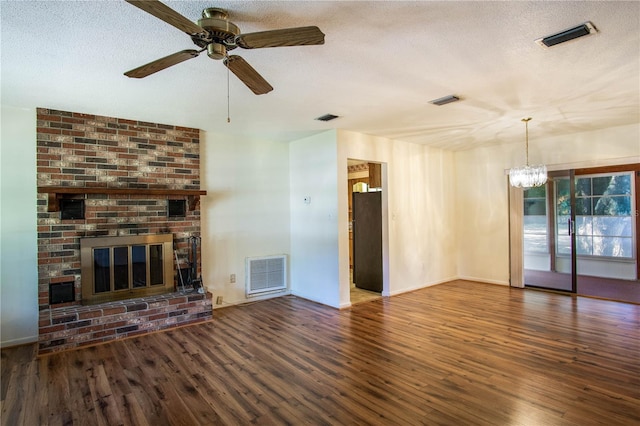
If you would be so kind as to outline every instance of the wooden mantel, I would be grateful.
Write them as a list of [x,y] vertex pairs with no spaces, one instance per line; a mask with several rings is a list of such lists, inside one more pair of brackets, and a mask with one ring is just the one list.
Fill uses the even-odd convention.
[[59,202],[60,198],[65,195],[92,194],[110,194],[127,195],[150,196],[175,195],[176,196],[188,196],[188,201],[189,209],[194,210],[198,204],[200,196],[204,196],[208,193],[203,190],[169,189],[124,188],[109,188],[87,187],[48,186],[47,186],[38,186],[38,193],[48,193],[48,212],[55,212],[60,210]]

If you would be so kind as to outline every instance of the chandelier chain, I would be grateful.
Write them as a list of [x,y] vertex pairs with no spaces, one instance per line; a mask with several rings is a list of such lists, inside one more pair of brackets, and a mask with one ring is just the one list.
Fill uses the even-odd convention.
[[526,166],[529,166],[529,154],[528,149],[529,151],[528,131],[528,122],[533,118],[529,117],[527,118],[523,118],[521,121],[525,122],[525,142],[526,162]]

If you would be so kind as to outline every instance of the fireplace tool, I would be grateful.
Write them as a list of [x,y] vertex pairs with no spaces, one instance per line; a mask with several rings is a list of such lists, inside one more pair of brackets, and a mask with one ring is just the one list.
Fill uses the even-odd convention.
[[204,294],[204,288],[202,284],[202,280],[201,275],[198,275],[198,271],[200,264],[198,256],[198,245],[202,246],[201,245],[201,237],[191,236],[189,239],[191,246],[190,256],[189,260],[190,264],[190,268],[189,281],[193,289],[196,290],[200,294]]
[[174,250],[174,256],[175,256],[177,272],[182,289],[182,293],[186,293],[183,276],[182,271],[178,257],[177,250]]

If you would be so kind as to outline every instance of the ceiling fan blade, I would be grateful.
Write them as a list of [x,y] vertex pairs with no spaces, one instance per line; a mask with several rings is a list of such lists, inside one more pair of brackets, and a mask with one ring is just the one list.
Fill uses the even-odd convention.
[[242,48],[248,49],[274,47],[289,46],[317,45],[324,44],[324,35],[318,27],[314,26],[309,26],[305,27],[300,27],[266,31],[243,34],[238,35],[235,39],[236,45]]
[[251,90],[257,95],[265,94],[274,89],[250,64],[249,64],[241,57],[236,55],[232,55],[224,59],[224,63],[228,68],[232,72]]
[[191,35],[205,33],[205,30],[179,13],[157,0],[124,0],[129,3],[184,32]]
[[184,50],[159,59],[139,67],[124,73],[126,76],[134,78],[142,78],[187,60],[198,56],[200,52],[197,50]]

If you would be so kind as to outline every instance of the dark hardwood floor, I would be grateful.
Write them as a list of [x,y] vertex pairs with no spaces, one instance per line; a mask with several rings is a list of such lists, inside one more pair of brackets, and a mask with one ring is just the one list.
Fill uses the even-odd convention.
[[454,425],[640,425],[640,305],[630,304],[459,281],[360,304],[341,311],[290,296],[216,311],[211,322],[38,358],[34,344],[2,350],[1,425],[239,425],[243,424]]

